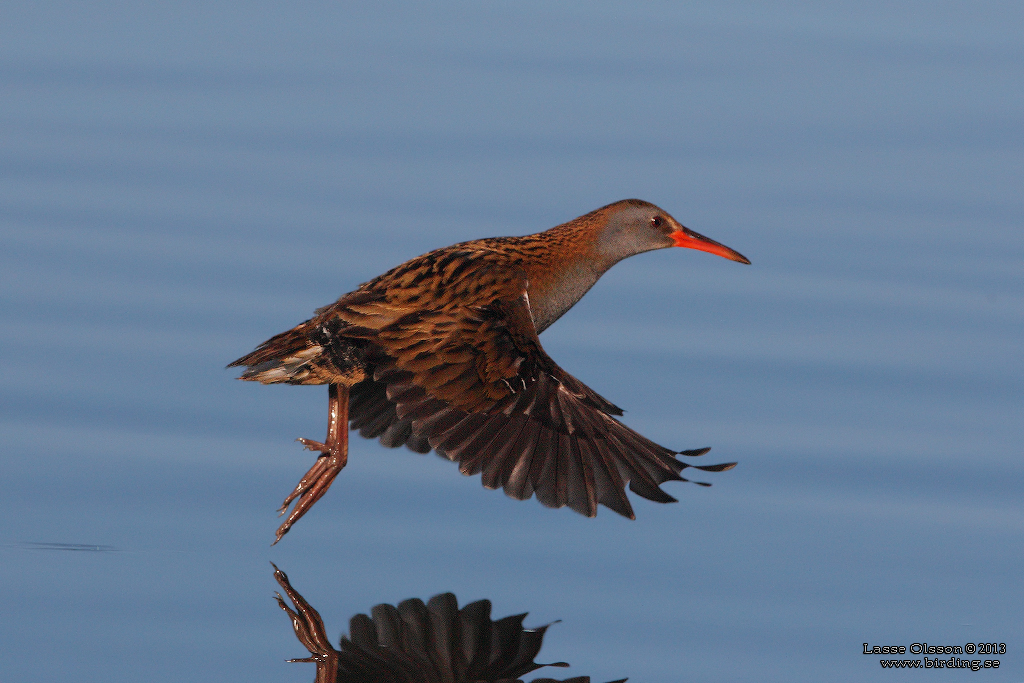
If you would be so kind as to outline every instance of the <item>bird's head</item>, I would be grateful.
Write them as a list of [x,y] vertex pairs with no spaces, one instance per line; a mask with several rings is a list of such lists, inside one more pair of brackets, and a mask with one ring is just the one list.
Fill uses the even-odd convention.
[[614,203],[596,211],[599,226],[595,245],[601,257],[613,263],[633,255],[648,251],[671,247],[684,247],[712,253],[740,263],[751,264],[748,259],[736,251],[683,226],[669,214],[653,204],[640,200],[631,199]]

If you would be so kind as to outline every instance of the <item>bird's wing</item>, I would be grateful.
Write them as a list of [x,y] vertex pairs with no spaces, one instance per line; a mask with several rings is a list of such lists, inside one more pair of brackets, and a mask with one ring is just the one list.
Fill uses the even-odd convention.
[[[411,312],[392,318],[387,324],[360,327],[359,313],[340,312],[351,324],[344,334],[365,338],[380,355],[374,359],[375,374],[353,387],[350,408],[351,425],[367,437],[380,436],[386,445],[406,444],[422,453],[432,448],[445,457],[458,462],[464,475],[481,473],[484,486],[501,489],[514,498],[525,499],[534,494],[547,507],[569,507],[587,516],[595,516],[598,502],[627,517],[634,517],[625,487],[654,502],[675,502],[658,485],[669,480],[687,481],[679,473],[689,465],[677,459],[676,455],[701,456],[706,450],[677,452],[657,445],[613,418],[622,411],[558,366],[543,350],[532,320],[524,276],[510,275],[498,297],[480,306],[451,306],[440,310]],[[733,464],[698,467],[707,471],[723,471]],[[379,310],[366,310],[377,318],[388,319]]]

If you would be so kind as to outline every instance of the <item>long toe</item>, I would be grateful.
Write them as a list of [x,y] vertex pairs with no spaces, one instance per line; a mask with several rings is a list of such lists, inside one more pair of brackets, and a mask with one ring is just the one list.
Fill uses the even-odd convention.
[[[276,533],[275,545],[302,516],[325,494],[344,465],[332,456],[323,456],[303,479],[304,483],[318,469],[317,475],[308,487],[299,495],[298,500],[285,522],[281,524]],[[322,468],[320,461],[325,461]],[[286,505],[291,501],[286,500]],[[294,494],[288,498],[294,498]]]
[[284,514],[287,510],[292,501],[301,496],[313,486],[323,474],[325,470],[329,467],[331,458],[326,454],[319,457],[313,465],[302,478],[293,491],[286,497],[278,511],[279,516]]

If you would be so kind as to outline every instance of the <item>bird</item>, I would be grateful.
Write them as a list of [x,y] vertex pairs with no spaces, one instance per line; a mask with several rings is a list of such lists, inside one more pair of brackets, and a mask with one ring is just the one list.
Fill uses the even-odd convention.
[[668,480],[687,481],[679,472],[688,467],[711,472],[730,470],[736,463],[696,466],[676,458],[702,456],[709,448],[676,451],[654,443],[617,420],[623,411],[560,367],[544,350],[537,336],[570,309],[613,265],[630,256],[662,248],[685,247],[749,265],[745,256],[686,227],[656,205],[635,198],[615,202],[533,235],[477,239],[434,250],[412,259],[363,284],[293,328],[271,338],[227,367],[245,367],[239,379],[267,384],[328,385],[328,428],[325,440],[297,439],[319,457],[278,509],[281,516],[294,506],[276,532],[275,545],[324,494],[347,462],[349,428],[390,448],[404,445],[418,453],[434,452],[457,463],[463,475],[481,474],[483,485],[522,500],[535,495],[545,507],[567,507],[589,517],[596,516],[598,503],[630,519],[636,518],[624,487],[646,499],[662,503],[677,502],[659,486]]
[[[540,664],[534,661],[541,648],[548,625],[529,629],[522,627],[527,613],[492,620],[490,600],[479,600],[460,607],[453,593],[437,594],[426,603],[413,597],[396,605],[378,604],[368,614],[358,614],[351,618],[349,634],[341,638],[339,651],[332,646],[320,615],[291,585],[286,574],[274,565],[274,577],[291,602],[290,607],[280,593],[275,594],[278,605],[290,617],[296,636],[309,652],[309,657],[287,660],[291,662],[311,662],[317,665],[316,683],[523,683],[520,677],[546,666],[569,667],[567,663]],[[538,678],[530,683],[590,683],[590,676],[578,676],[567,679]],[[609,683],[625,683],[625,678]]]

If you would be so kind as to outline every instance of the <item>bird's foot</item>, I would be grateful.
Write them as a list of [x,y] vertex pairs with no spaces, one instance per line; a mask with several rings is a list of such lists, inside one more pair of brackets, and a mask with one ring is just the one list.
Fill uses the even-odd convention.
[[300,437],[298,440],[309,450],[317,451],[321,453],[314,464],[302,478],[294,490],[285,499],[278,511],[279,515],[284,515],[293,501],[297,501],[287,518],[276,531],[275,545],[289,531],[293,524],[305,514],[329,489],[335,478],[347,463],[347,444],[339,441],[324,443]]

